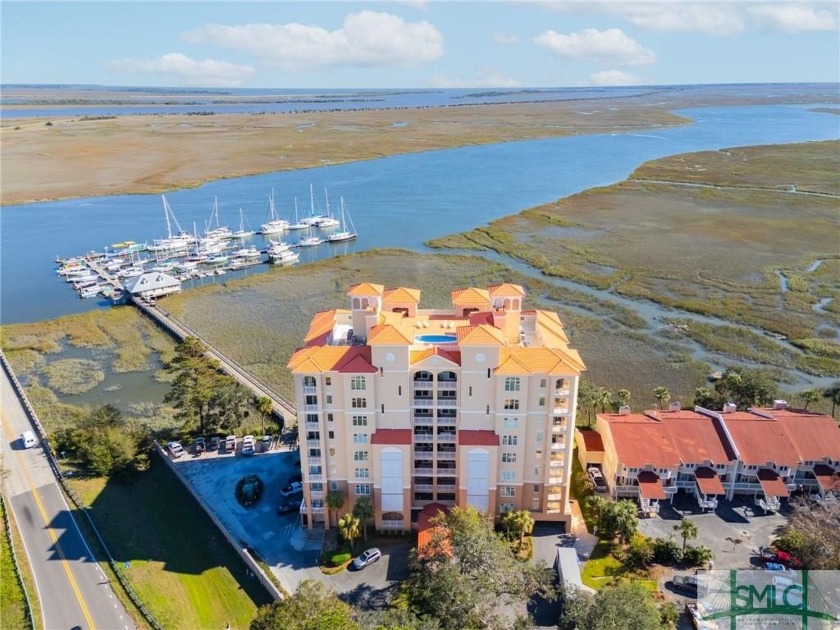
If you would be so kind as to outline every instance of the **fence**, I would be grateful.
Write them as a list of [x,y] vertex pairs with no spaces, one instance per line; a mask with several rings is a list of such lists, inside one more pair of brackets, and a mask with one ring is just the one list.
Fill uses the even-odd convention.
[[28,591],[22,577],[19,566],[19,561],[16,553],[11,530],[11,519],[14,519],[14,514],[7,509],[3,495],[0,493],[0,506],[3,512],[7,517],[5,520],[5,535],[10,548],[11,555],[14,567],[14,572],[17,580],[23,592],[26,606],[26,615],[30,623],[30,627],[35,628],[34,618],[32,610],[32,606]]
[[160,444],[155,441],[154,445],[158,453],[185,487],[195,499],[239,556],[275,600],[284,599],[285,595],[273,582],[247,548],[233,538],[228,530],[221,522],[202,498],[178,471],[178,466],[174,463]]
[[108,558],[108,562],[122,588],[133,604],[150,626],[155,630],[163,630],[150,611],[146,608],[121,571],[106,545],[87,508],[67,483],[59,467],[49,444],[48,436],[23,389],[4,354],[0,350],[0,362],[10,381],[20,402],[23,406],[31,423],[37,434],[51,468],[60,486],[79,511],[83,513]]

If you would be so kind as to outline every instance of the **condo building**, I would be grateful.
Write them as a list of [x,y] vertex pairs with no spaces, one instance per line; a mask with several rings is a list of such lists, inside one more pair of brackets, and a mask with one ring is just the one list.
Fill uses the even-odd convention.
[[[573,440],[578,382],[584,363],[573,348],[556,313],[522,308],[525,292],[521,286],[509,284],[454,290],[448,310],[420,309],[420,291],[408,288],[385,289],[382,285],[363,283],[349,288],[349,309],[333,309],[315,314],[303,344],[289,361],[296,392],[304,493],[300,514],[309,528],[351,510],[359,496],[372,499],[376,529],[410,530],[426,505],[472,505],[494,517],[507,510],[528,510],[535,520],[568,520]],[[330,490],[338,490],[345,500],[341,509],[328,510],[325,499]]]

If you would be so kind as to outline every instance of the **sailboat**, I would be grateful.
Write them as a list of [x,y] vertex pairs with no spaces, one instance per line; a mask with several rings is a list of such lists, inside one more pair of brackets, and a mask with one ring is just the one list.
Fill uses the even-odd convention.
[[[208,239],[225,240],[232,238],[232,233],[229,227],[225,226],[220,226],[217,197],[214,196],[214,202],[210,217],[205,227],[205,235]],[[214,219],[215,221],[215,227],[213,227]]]
[[[355,228],[349,214],[346,210],[343,197],[341,197],[341,231],[330,234],[327,238],[327,242],[342,242],[356,239],[357,235]],[[349,220],[352,231],[347,228],[347,220]]]
[[295,216],[295,223],[289,225],[287,229],[290,230],[294,230],[307,229],[309,226],[309,224],[298,219],[298,212],[297,199],[295,196],[294,200]]
[[260,233],[265,235],[270,234],[274,234],[282,232],[289,228],[289,222],[283,219],[277,217],[274,201],[274,192],[273,188],[269,198],[269,212],[268,221],[260,226]]
[[315,220],[315,225],[320,228],[338,227],[341,223],[332,216],[330,209],[328,195],[326,188],[325,189],[325,193],[326,215],[323,215]]
[[[152,245],[147,246],[148,250],[154,252],[173,253],[179,251],[186,250],[188,246],[196,241],[194,236],[182,230],[164,195],[161,195],[163,203],[167,228],[167,237],[163,239],[155,239]],[[174,222],[178,231],[173,235],[171,222]]]
[[239,209],[240,215],[240,228],[232,233],[232,238],[241,239],[248,238],[254,235],[255,231],[248,229],[246,231],[245,226],[246,222],[242,208]]

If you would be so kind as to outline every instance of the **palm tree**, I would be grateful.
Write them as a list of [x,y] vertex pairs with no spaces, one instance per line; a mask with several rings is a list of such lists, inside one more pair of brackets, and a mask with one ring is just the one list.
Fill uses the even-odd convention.
[[689,539],[695,539],[698,535],[698,528],[694,522],[687,518],[683,518],[679,525],[674,525],[674,530],[679,532],[683,539],[683,545],[682,549],[684,554],[688,538]]
[[829,387],[824,390],[822,394],[823,398],[830,399],[832,406],[831,415],[835,417],[836,406],[840,404],[840,381],[837,381]]
[[265,420],[271,413],[273,409],[273,404],[271,398],[264,396],[257,397],[255,405],[261,416],[261,420],[262,434],[265,435]]
[[816,402],[820,397],[820,392],[816,390],[805,390],[807,391],[800,392],[798,396],[803,402],[803,409],[807,411],[809,404]]
[[597,404],[601,404],[602,413],[606,413],[606,406],[611,405],[613,396],[611,392],[605,387],[600,387],[597,391],[596,400],[597,398]]
[[330,490],[326,496],[325,502],[328,509],[327,520],[328,527],[331,525],[331,517],[330,510],[339,510],[344,504],[345,499],[343,493],[339,490]]
[[340,534],[344,540],[348,541],[352,550],[353,543],[360,535],[361,526],[359,518],[351,513],[346,514],[338,520],[338,529]]
[[624,543],[628,542],[638,530],[639,523],[637,506],[635,502],[631,500],[619,500],[614,505],[614,520],[616,533],[618,534]]
[[667,403],[670,399],[670,394],[669,390],[665,387],[660,386],[655,388],[653,394],[659,405],[659,409],[663,409],[664,403]]
[[352,512],[360,521],[362,523],[364,535],[364,540],[367,541],[367,521],[374,516],[374,511],[373,506],[369,497],[363,496],[358,498],[353,508]]
[[619,406],[626,406],[629,404],[631,397],[631,392],[627,389],[619,389],[617,393],[617,397]]
[[506,530],[519,538],[518,547],[521,550],[525,535],[529,534],[533,531],[534,521],[529,512],[525,510],[510,510],[502,514],[501,523]]

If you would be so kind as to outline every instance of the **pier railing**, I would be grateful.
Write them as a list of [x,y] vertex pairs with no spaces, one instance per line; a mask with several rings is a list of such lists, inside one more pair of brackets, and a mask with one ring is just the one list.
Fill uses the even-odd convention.
[[248,372],[244,368],[207,342],[187,326],[159,306],[146,303],[140,300],[132,300],[133,304],[175,338],[180,341],[187,337],[194,337],[200,339],[207,348],[208,355],[219,362],[222,368],[228,373],[259,396],[266,396],[272,400],[273,411],[283,419],[283,429],[296,425],[297,421],[297,412],[294,404],[275,392],[271,388]]

